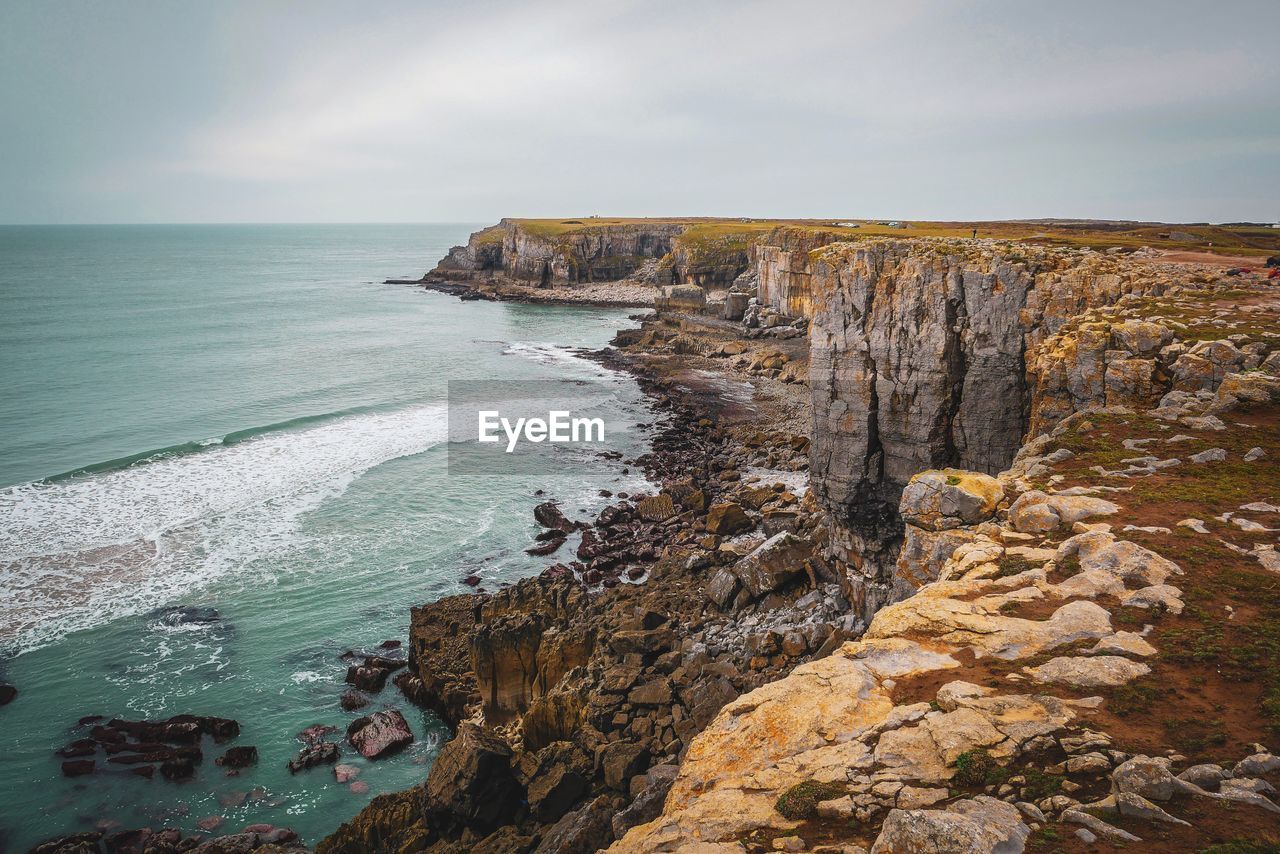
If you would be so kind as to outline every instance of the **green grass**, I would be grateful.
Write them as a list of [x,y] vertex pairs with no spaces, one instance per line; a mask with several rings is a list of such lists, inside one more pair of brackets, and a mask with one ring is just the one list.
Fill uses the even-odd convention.
[[1036,568],[1037,564],[1032,563],[1020,556],[1006,554],[1001,557],[998,563],[998,570],[994,577],[997,578],[1003,578],[1017,575],[1030,570]]
[[1026,842],[1028,850],[1039,852],[1045,852],[1061,850],[1062,833],[1056,825],[1047,824],[1031,834]]
[[1130,683],[1110,689],[1106,692],[1108,697],[1107,708],[1114,714],[1121,717],[1148,712],[1161,697],[1163,692],[1149,681],[1149,677],[1143,677]]
[[1022,773],[1026,778],[1024,797],[1031,802],[1038,802],[1048,797],[1058,794],[1061,790],[1062,783],[1064,778],[1060,775],[1049,774],[1033,767],[1029,767]]
[[834,783],[821,783],[814,781],[804,781],[790,788],[777,799],[775,809],[786,818],[792,820],[801,820],[813,817],[816,813],[817,803],[838,798],[845,794],[844,788]]
[[1010,776],[1008,770],[998,764],[986,749],[973,749],[960,754],[955,761],[956,772],[952,779],[953,783],[963,788],[978,787],[999,784]]
[[1198,854],[1280,854],[1280,843],[1269,841],[1257,841],[1239,839],[1215,844],[1199,850]]
[[1179,751],[1193,755],[1198,755],[1212,747],[1220,747],[1226,745],[1229,739],[1229,735],[1222,720],[1204,720],[1197,718],[1170,718],[1162,721],[1162,725],[1165,729],[1172,743]]
[[[786,219],[742,219],[701,217],[643,218],[570,216],[559,218],[535,218],[514,220],[531,233],[546,237],[555,237],[572,231],[603,226],[658,223],[676,223],[701,227],[706,239],[720,239],[737,234],[764,234],[776,227],[788,226],[830,233],[853,240],[869,237],[897,237],[969,238],[976,227],[979,237],[1038,244],[1053,247],[1105,249],[1115,247],[1135,249],[1143,246],[1264,257],[1280,251],[1280,230],[1243,226],[1161,225],[1138,225],[1133,223],[992,221],[977,222],[910,221],[907,228],[892,228],[874,219],[840,217],[822,220]],[[1167,236],[1170,232],[1183,232],[1192,236],[1193,240],[1175,240]],[[838,228],[834,222],[858,221],[860,228]]]

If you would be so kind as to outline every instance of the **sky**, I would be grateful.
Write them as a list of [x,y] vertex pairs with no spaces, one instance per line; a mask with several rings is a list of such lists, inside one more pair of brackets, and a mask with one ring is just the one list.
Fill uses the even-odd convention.
[[1037,0],[767,0],[616,0],[413,2],[90,0],[0,0],[0,223],[325,222],[485,222],[504,216],[689,215],[967,219],[1062,217],[1223,222],[1280,220],[1280,3],[1275,0],[1044,2]]

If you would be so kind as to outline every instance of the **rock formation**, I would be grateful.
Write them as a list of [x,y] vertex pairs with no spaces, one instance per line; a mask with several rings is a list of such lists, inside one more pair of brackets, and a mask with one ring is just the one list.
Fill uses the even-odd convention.
[[[1280,301],[1266,284],[1124,255],[984,241],[878,239],[836,244],[820,229],[779,229],[754,245],[754,287],[736,328],[701,311],[702,301],[673,288],[659,316],[617,340],[650,390],[680,413],[665,463],[650,469],[662,492],[614,505],[584,531],[577,558],[497,593],[454,597],[414,610],[410,667],[395,679],[408,698],[438,710],[459,732],[423,788],[377,800],[321,845],[320,850],[630,851],[1019,851],[1070,834],[1189,851],[1234,838],[1238,822],[1197,804],[1229,801],[1267,834],[1279,830],[1268,793],[1280,761],[1264,748],[1280,686],[1273,645],[1280,609],[1269,574],[1277,571],[1275,499],[1254,483],[1280,482],[1275,424],[1280,413]],[[697,388],[705,375],[727,376],[783,403],[751,417],[782,421],[812,405],[812,438],[730,424]],[[495,256],[478,234],[456,262],[529,272],[535,240]],[[478,811],[490,802],[513,805],[503,823]],[[678,244],[649,271],[679,271]],[[1211,723],[1231,708],[1230,730]]]

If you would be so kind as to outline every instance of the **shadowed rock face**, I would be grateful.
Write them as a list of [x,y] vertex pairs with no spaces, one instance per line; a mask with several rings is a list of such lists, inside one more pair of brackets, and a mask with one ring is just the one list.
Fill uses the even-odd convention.
[[[843,526],[835,550],[878,562],[878,555],[893,553],[902,531],[895,512],[901,490],[913,474],[925,469],[957,467],[994,474],[1009,463],[1022,442],[1028,405],[1023,364],[1024,336],[1023,310],[1033,281],[1023,266],[1001,258],[952,254],[907,242],[877,242],[864,245],[839,244],[818,252],[814,265],[814,314],[812,320],[810,377],[815,405],[812,462],[816,492]],[[882,602],[873,594],[865,604],[870,613]]]
[[1114,302],[1129,293],[1158,293],[1164,284],[1148,270],[1139,276],[1115,258],[1031,247],[967,241],[874,240],[832,244],[807,254],[808,281],[803,289],[811,303],[810,378],[814,407],[811,465],[814,491],[833,516],[832,555],[854,568],[853,594],[868,617],[892,598],[888,578],[903,535],[896,508],[903,489],[914,473],[948,466],[993,474],[1009,466],[1034,421],[1038,431],[1051,429],[1060,419],[1084,407],[1112,402],[1101,380],[1092,392],[1080,377],[1088,367],[1061,359],[1035,360],[1046,340],[1083,310]]

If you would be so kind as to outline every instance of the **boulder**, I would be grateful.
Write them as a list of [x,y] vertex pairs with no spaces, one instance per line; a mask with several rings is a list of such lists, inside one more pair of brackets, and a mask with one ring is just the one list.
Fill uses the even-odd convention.
[[575,530],[575,525],[565,517],[554,501],[546,501],[534,507],[534,516],[536,521],[545,528],[557,530],[567,534]]
[[708,599],[720,609],[725,610],[733,603],[740,588],[740,583],[736,575],[730,570],[726,568],[719,569],[708,583],[705,591]]
[[917,854],[923,852],[963,852],[970,854],[1015,854],[1022,851],[1030,832],[1014,806],[981,794],[971,800],[962,800],[952,804],[945,810],[891,810],[885,820],[879,836],[871,849],[871,854]]
[[706,306],[706,290],[696,285],[674,285],[661,287],[654,300],[654,307],[659,311],[684,312],[699,312]]
[[535,854],[577,854],[581,852],[590,852],[609,847],[613,840],[612,819],[618,807],[614,799],[606,795],[602,795],[579,809],[564,816],[545,833]]
[[376,713],[356,719],[347,727],[347,741],[366,758],[375,759],[397,752],[412,742],[414,737],[402,713],[395,709]]
[[1253,405],[1264,405],[1280,403],[1280,377],[1260,372],[1231,373],[1224,377],[1216,392],[1213,403],[1209,406],[1209,412],[1220,413]]
[[348,690],[341,695],[339,700],[340,706],[344,711],[353,711],[364,707],[368,705],[369,701],[368,697],[360,691],[356,690]]
[[996,479],[987,475],[955,469],[925,471],[913,476],[903,491],[899,506],[900,513],[906,523],[932,531],[946,530],[979,523],[991,518],[1004,495],[1003,489]]
[[1084,657],[1058,656],[1039,666],[1026,669],[1034,681],[1041,684],[1050,683],[1064,684],[1082,688],[1116,687],[1151,672],[1149,665],[1109,654]]
[[510,823],[525,795],[511,770],[511,749],[501,738],[470,722],[462,722],[452,740],[441,750],[428,776],[424,792],[424,802],[428,809],[440,817],[443,824],[461,824],[477,832],[490,832],[500,824]]
[[757,598],[780,587],[793,578],[804,573],[804,560],[811,555],[811,548],[806,542],[786,532],[771,537],[735,565],[732,571],[744,587],[753,597]]
[[358,689],[374,693],[382,690],[391,671],[387,669],[367,664],[349,666],[344,681]]
[[754,523],[746,513],[738,504],[731,502],[712,504],[706,515],[706,527],[709,533],[724,536],[728,536],[754,529]]
[[643,519],[654,522],[662,522],[676,515],[676,510],[671,496],[665,492],[655,496],[648,496],[636,502],[636,512]]
[[528,782],[527,797],[531,813],[538,821],[546,823],[558,821],[589,791],[589,783],[583,775],[563,762],[557,762],[541,770]]
[[16,687],[12,685],[4,683],[0,683],[0,707],[7,705],[15,699],[18,693]]
[[631,777],[644,771],[648,764],[649,758],[648,750],[643,744],[619,741],[608,744],[601,752],[599,762],[606,785],[619,791],[627,791]]
[[309,744],[301,749],[297,757],[288,762],[288,769],[292,775],[320,764],[331,764],[336,762],[339,754],[338,744],[320,741]]
[[615,837],[620,838],[632,827],[654,820],[661,814],[663,805],[678,773],[678,766],[663,764],[649,769],[644,776],[644,781],[641,789],[629,806],[612,816],[612,826]]
[[1009,509],[1010,524],[1018,533],[1047,533],[1060,528],[1069,528],[1076,522],[1097,516],[1112,515],[1121,509],[1112,502],[1095,497],[1079,495],[1049,495],[1038,490],[1031,490],[1021,495]]
[[742,321],[752,295],[748,293],[741,293],[730,291],[725,295],[723,319],[733,322]]
[[1184,791],[1186,783],[1174,777],[1169,767],[1170,763],[1168,759],[1162,757],[1156,758],[1140,755],[1126,761],[1116,768],[1112,775],[1114,789],[1118,793],[1132,793],[1153,801],[1168,801],[1176,791]]
[[215,760],[216,765],[233,769],[242,769],[258,762],[258,752],[255,746],[239,746],[230,748],[220,757]]

